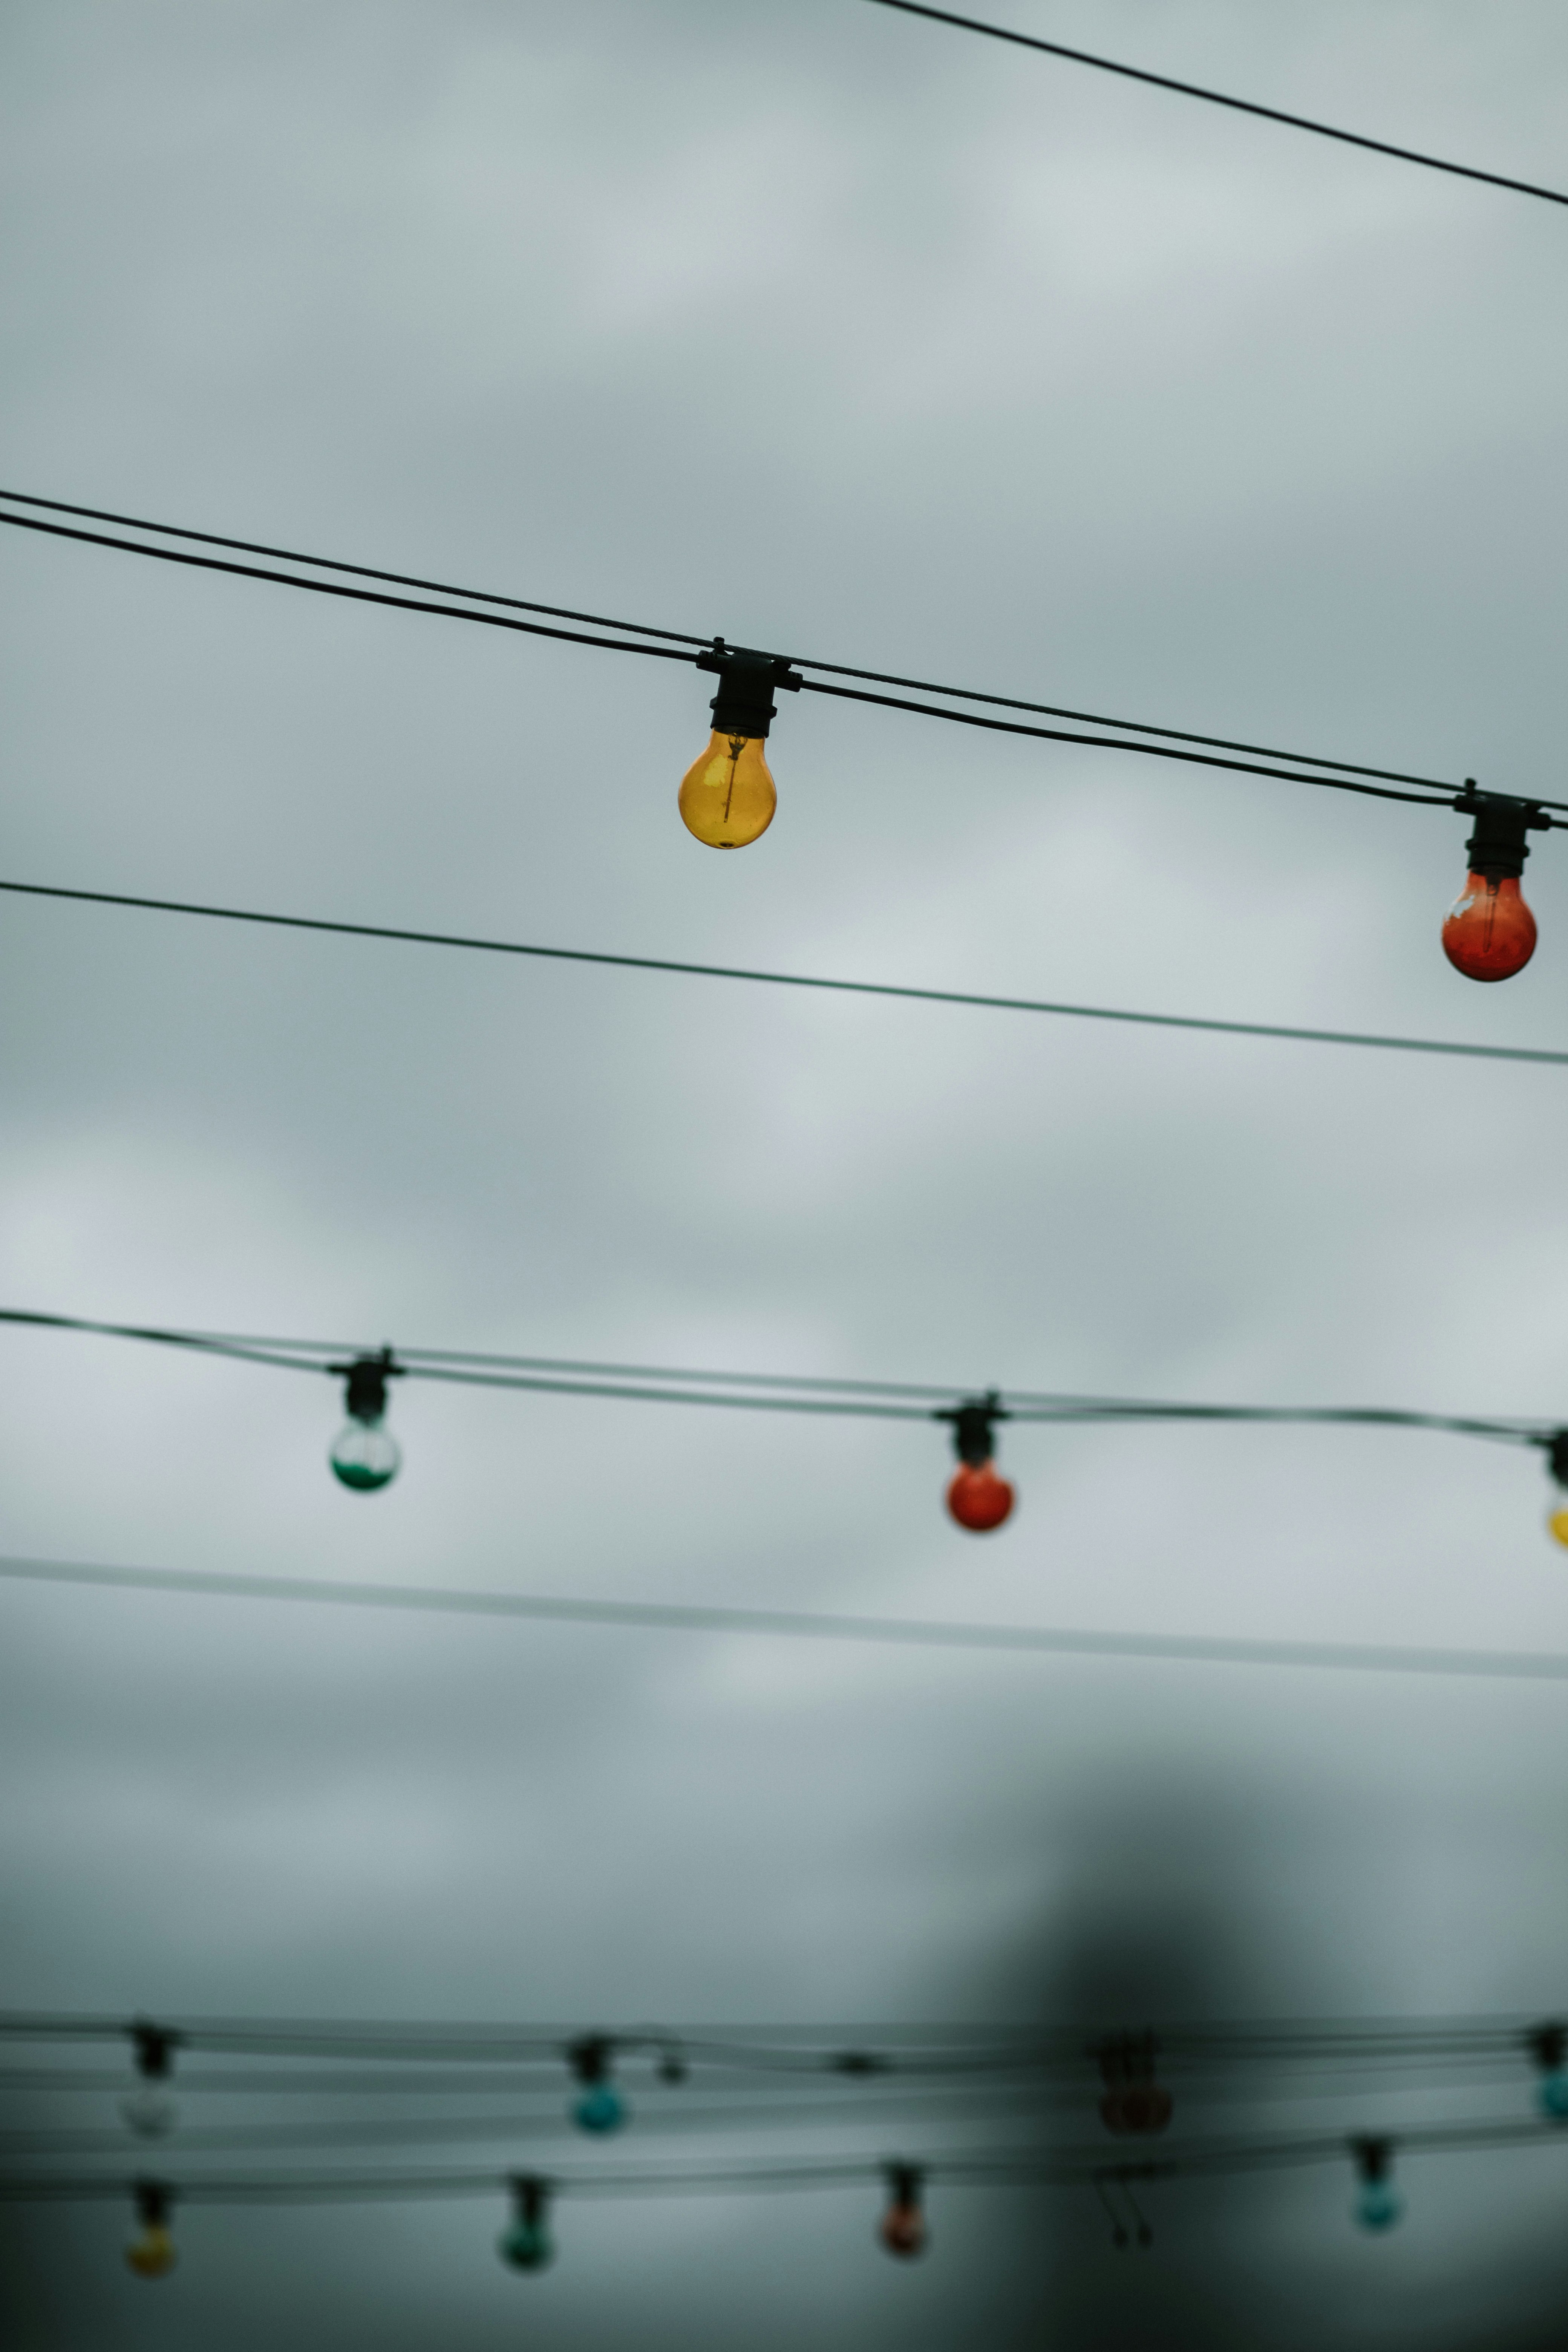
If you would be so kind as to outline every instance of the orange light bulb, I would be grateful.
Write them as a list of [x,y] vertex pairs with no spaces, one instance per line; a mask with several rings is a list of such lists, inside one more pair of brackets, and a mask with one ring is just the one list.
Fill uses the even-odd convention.
[[998,1474],[989,1459],[978,1465],[962,1464],[951,1481],[946,1493],[947,1508],[955,1521],[970,1532],[988,1532],[1001,1526],[1010,1515],[1016,1499],[1014,1486]]
[[1450,909],[1442,928],[1442,946],[1450,963],[1466,977],[1480,982],[1496,982],[1513,976],[1530,961],[1537,942],[1537,927],[1517,876],[1490,876],[1473,871],[1468,874],[1464,889]]
[[776,809],[776,789],[764,755],[764,739],[714,731],[706,750],[689,769],[679,788],[679,807],[684,824],[696,839],[716,848],[743,847],[761,836],[772,821]]
[[927,2246],[929,2231],[921,2202],[923,2177],[920,2168],[900,2164],[888,2167],[889,2201],[879,2223],[879,2236],[886,2251],[900,2260],[918,2256]]

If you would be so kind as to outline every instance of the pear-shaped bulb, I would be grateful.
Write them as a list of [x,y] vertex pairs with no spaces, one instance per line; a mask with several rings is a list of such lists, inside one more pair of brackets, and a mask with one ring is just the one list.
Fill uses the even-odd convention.
[[1468,876],[1463,891],[1449,910],[1442,929],[1442,946],[1450,963],[1468,978],[1487,983],[1515,975],[1531,959],[1538,939],[1535,919],[1522,896],[1520,878],[1513,875],[1485,875],[1472,870]]
[[960,1526],[972,1532],[988,1532],[1001,1526],[1011,1514],[1016,1498],[1014,1486],[997,1474],[994,1463],[988,1460],[977,1465],[962,1463],[947,1487],[946,1503],[951,1516]]
[[172,2272],[177,2263],[177,2252],[173,2236],[167,2225],[160,2221],[144,2225],[125,2247],[125,2262],[136,2276],[158,2280]]
[[766,761],[764,739],[713,731],[708,748],[689,769],[679,788],[679,803],[682,820],[696,839],[719,849],[744,846],[758,839],[771,823],[776,809],[776,789]]
[[356,1492],[374,1492],[385,1486],[394,1479],[401,1465],[401,1448],[380,1420],[349,1419],[333,1441],[328,1456],[335,1475],[345,1487]]

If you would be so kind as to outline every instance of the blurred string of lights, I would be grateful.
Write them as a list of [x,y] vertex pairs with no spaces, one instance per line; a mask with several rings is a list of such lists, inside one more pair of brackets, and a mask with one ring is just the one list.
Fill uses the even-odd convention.
[[802,990],[1080,1019],[1165,1029],[1353,1046],[1425,1055],[1549,1065],[1568,1066],[1568,1051],[1490,1045],[1129,1010],[896,983],[870,982],[537,944],[49,885],[0,879],[0,894],[195,917],[311,933],[448,948],[546,961],[749,982]]
[[182,2179],[0,2172],[0,2201],[16,2203],[114,2201],[131,2205],[137,2229],[125,2248],[126,2263],[139,2277],[164,2278],[178,2263],[173,2224],[176,2206],[295,2205],[506,2197],[511,2210],[496,2246],[503,2263],[526,2273],[546,2268],[555,2252],[549,2211],[558,2199],[765,2194],[879,2184],[884,2198],[875,2233],[887,2253],[906,2260],[925,2252],[931,2239],[924,2201],[927,2188],[1089,2187],[1100,2196],[1116,2247],[1151,2244],[1153,2232],[1131,2190],[1157,2183],[1268,2172],[1330,2163],[1349,2166],[1354,2188],[1352,2216],[1364,2230],[1382,2235],[1402,2218],[1405,2203],[1393,2178],[1398,2155],[1474,2154],[1562,2143],[1561,2127],[1510,2121],[1419,2126],[1394,2133],[1317,2133],[1196,2143],[1185,2148],[1109,2160],[1100,2150],[1012,2147],[949,2151],[919,2158],[833,2157],[782,2162],[712,2161],[578,2173],[479,2169],[356,2173],[342,2170],[187,2175]]
[[[1481,792],[1471,777],[1460,788],[1444,780],[1292,752],[795,656],[785,656],[678,632],[466,589],[5,490],[0,500],[114,522],[123,528],[268,556],[307,567],[422,587],[468,603],[439,604],[166,546],[113,537],[0,508],[0,522],[49,536],[356,601],[478,623],[522,634],[690,664],[718,677],[710,741],[681,780],[678,805],[688,830],[707,845],[728,850],[753,844],[773,822],[777,794],[764,752],[780,691],[815,693],[1004,734],[1115,751],[1462,813],[1474,819],[1465,882],[1442,927],[1443,949],[1453,967],[1477,982],[1500,982],[1522,969],[1535,950],[1537,926],[1520,889],[1530,832],[1562,828],[1567,803]],[[1076,719],[1102,731],[1089,734],[869,691],[870,683],[900,686],[947,699]],[[549,614],[622,633],[612,637],[516,616],[521,611]]]
[[958,1465],[946,1487],[946,1507],[956,1524],[972,1533],[993,1532],[1012,1516],[1016,1490],[996,1469],[997,1427],[1004,1423],[1300,1425],[1419,1429],[1531,1447],[1543,1453],[1555,1494],[1547,1526],[1557,1542],[1568,1547],[1568,1427],[1523,1416],[1486,1418],[1377,1407],[1288,1407],[1217,1404],[996,1389],[965,1396],[952,1386],[631,1365],[416,1348],[368,1351],[349,1343],[128,1325],[17,1308],[0,1308],[0,1325],[116,1337],[224,1359],[342,1379],[346,1423],[330,1445],[329,1462],[340,1484],[353,1493],[378,1492],[392,1483],[401,1465],[401,1448],[386,1423],[391,1381],[410,1378],[468,1386],[639,1402],[668,1402],[760,1412],[943,1423],[950,1427]]
[[1568,194],[1336,127],[1325,122],[1136,67],[1058,42],[923,4],[923,0],[876,0],[874,4],[1105,72],[1436,171],[1479,182],[1560,205],[1568,205]]
[[1195,1664],[1543,1683],[1568,1682],[1568,1654],[1181,1634],[877,1617],[730,1606],[620,1601],[227,1572],[191,1571],[0,1557],[0,1581],[154,1595],[308,1605],[583,1627],[830,1641],[900,1649]]

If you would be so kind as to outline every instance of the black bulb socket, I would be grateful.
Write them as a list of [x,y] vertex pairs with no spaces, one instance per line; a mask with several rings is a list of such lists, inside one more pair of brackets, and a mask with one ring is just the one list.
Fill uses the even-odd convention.
[[1475,815],[1476,828],[1466,845],[1469,870],[1489,880],[1521,877],[1530,851],[1526,839],[1527,831],[1551,829],[1552,821],[1536,803],[1477,791],[1473,780],[1468,780],[1465,791],[1452,803],[1457,811]]
[[955,1407],[941,1409],[934,1417],[952,1423],[954,1449],[959,1460],[968,1467],[979,1468],[993,1460],[994,1452],[994,1425],[1011,1417],[1001,1403],[999,1391],[990,1391],[982,1398],[965,1400]]
[[1350,2143],[1359,2179],[1368,2186],[1384,2180],[1391,2172],[1394,2156],[1394,2143],[1385,2137],[1359,2135]]
[[172,2073],[173,2054],[182,2038],[176,2031],[139,2021],[130,2028],[138,2073],[146,2080],[166,2080]]
[[1542,1442],[1547,1454],[1551,1475],[1559,1486],[1568,1491],[1568,1427],[1555,1431]]
[[711,705],[714,731],[732,738],[765,740],[777,711],[773,697],[777,690],[798,692],[805,681],[786,659],[744,648],[731,648],[719,637],[712,647],[696,657],[696,667],[719,674],[720,687]]
[[385,1347],[379,1355],[361,1357],[351,1363],[329,1366],[327,1370],[345,1380],[344,1402],[348,1417],[373,1427],[384,1417],[387,1405],[387,1381],[403,1375],[404,1368],[395,1362],[391,1347]]
[[140,2179],[133,2183],[133,2194],[138,2220],[143,2228],[151,2229],[167,2226],[175,2192],[169,2184],[149,2179]]

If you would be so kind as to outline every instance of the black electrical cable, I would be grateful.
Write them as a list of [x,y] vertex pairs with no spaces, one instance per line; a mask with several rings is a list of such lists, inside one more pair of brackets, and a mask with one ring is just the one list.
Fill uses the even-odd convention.
[[573,1598],[254,1575],[156,1570],[0,1557],[0,1580],[241,1601],[280,1601],[434,1615],[679,1633],[779,1636],[891,1647],[1097,1658],[1130,1662],[1210,1664],[1549,1683],[1568,1682],[1568,1654],[1450,1649],[1394,1644],[1356,1644],[1300,1640],[1229,1639],[648,1602],[589,1601]]
[[1566,205],[1568,194],[1335,127],[1322,121],[1246,100],[1052,41],[926,5],[921,0],[875,0],[875,4],[1173,92],[1425,167]]
[[126,894],[0,880],[0,893],[161,912],[330,935],[442,947],[542,960],[742,982],[796,989],[1200,1032],[1452,1056],[1561,1066],[1568,1064],[1568,1050],[1504,1046],[1141,1012],[890,983],[870,982],[593,950],[572,950],[477,937],[303,917]]
[[[947,1400],[964,1392],[960,1387],[811,1378],[575,1362],[571,1360],[508,1357],[411,1347],[396,1350],[396,1364],[405,1377],[533,1392],[724,1406],[735,1409],[928,1421],[951,1419],[952,1408],[904,1402],[911,1398]],[[1548,1445],[1559,1426],[1543,1419],[1465,1416],[1382,1407],[1242,1406],[997,1389],[989,1392],[995,1400],[995,1418],[1027,1423],[1150,1422],[1406,1428],[1531,1445]],[[363,1344],[277,1339],[105,1321],[0,1307],[0,1325],[110,1336],[319,1374],[344,1369],[325,1360],[336,1353],[365,1353]]]
[[[438,582],[174,526],[28,494],[0,491],[0,500],[115,523],[124,527],[271,557],[320,569],[425,589],[474,602],[494,604],[707,649],[713,640],[650,625],[621,623],[601,615],[513,597],[457,588]],[[1289,751],[1248,742],[1038,702],[792,655],[794,667],[966,700],[1066,719],[1128,733],[1146,734],[1352,774],[1423,785],[1447,794],[1457,788],[1445,780]]]

